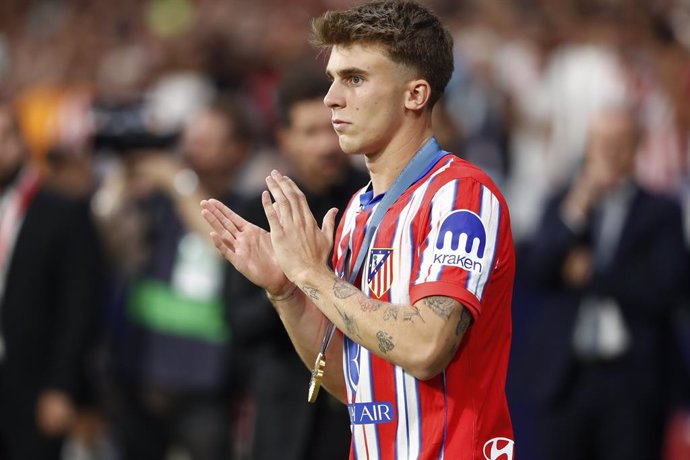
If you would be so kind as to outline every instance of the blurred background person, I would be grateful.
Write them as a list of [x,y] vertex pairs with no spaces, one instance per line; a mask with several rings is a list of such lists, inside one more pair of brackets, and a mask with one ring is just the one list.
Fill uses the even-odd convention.
[[222,312],[237,300],[229,295],[230,266],[220,260],[200,223],[199,200],[212,196],[229,203],[236,201],[231,178],[247,156],[251,138],[245,115],[232,98],[221,95],[191,111],[183,125],[179,145],[163,150],[130,148],[120,153],[123,167],[120,176],[106,177],[96,197],[96,207],[115,259],[120,261],[123,289],[116,303],[112,326],[110,371],[113,377],[111,397],[113,437],[121,459],[162,460],[176,449],[194,460],[225,460],[231,457],[232,387],[241,376],[233,374],[233,353],[230,342],[233,326],[226,323]]
[[[247,389],[255,407],[252,451],[250,457],[255,460],[281,459],[286,460],[346,459],[349,454],[350,441],[349,418],[346,408],[327,393],[322,393],[314,404],[309,404],[305,398],[310,375],[297,354],[276,312],[263,291],[245,280],[245,288],[229,306],[228,315],[236,330],[237,351],[246,363],[249,376]],[[322,102],[330,86],[324,72],[313,68],[307,64],[285,76],[279,84],[276,97],[279,125],[275,134],[279,150],[287,162],[285,172],[302,188],[315,218],[320,219],[333,207],[343,210],[355,190],[367,184],[368,176],[350,164],[350,160],[340,149],[337,136],[332,127],[330,111]],[[242,216],[268,229],[269,227],[258,195],[248,201]]]
[[20,135],[13,106],[5,100],[0,103],[0,458],[11,460],[20,459],[60,459],[63,440],[73,427],[77,416],[77,406],[84,398],[86,361],[103,303],[103,268],[100,245],[86,201],[75,201],[59,195],[43,186],[38,171],[30,164],[24,143]]
[[684,243],[681,210],[676,201],[647,192],[634,180],[635,156],[642,133],[635,112],[624,106],[610,106],[599,110],[593,118],[588,132],[584,164],[570,186],[551,200],[529,247],[525,267],[539,295],[540,316],[531,325],[534,346],[530,357],[532,374],[540,377],[532,383],[537,400],[537,432],[544,459],[646,459],[661,458],[663,431],[680,362],[671,321],[689,275]]

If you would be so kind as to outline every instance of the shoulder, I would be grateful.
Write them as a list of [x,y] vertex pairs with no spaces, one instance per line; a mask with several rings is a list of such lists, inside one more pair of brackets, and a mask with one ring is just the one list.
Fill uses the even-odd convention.
[[80,244],[88,245],[92,240],[92,235],[96,234],[96,227],[91,209],[90,200],[86,198],[80,199],[72,198],[42,187],[38,190],[27,208],[23,230],[37,240],[43,238],[51,241],[55,238],[69,237]]
[[451,153],[447,153],[431,171],[429,178],[441,183],[446,183],[452,181],[462,180],[468,182],[475,182],[488,188],[500,195],[498,187],[489,175],[476,165]]
[[87,199],[77,199],[69,197],[51,189],[44,187],[40,187],[37,191],[29,206],[29,210],[45,216],[62,216],[62,220],[76,214],[90,214],[90,201]]
[[500,203],[502,207],[506,207],[506,203],[501,191],[490,176],[477,166],[450,153],[443,157],[427,176],[429,190],[432,194],[436,194],[444,190],[451,188],[455,190],[455,193],[469,193],[477,196],[481,200],[481,195],[490,194]]

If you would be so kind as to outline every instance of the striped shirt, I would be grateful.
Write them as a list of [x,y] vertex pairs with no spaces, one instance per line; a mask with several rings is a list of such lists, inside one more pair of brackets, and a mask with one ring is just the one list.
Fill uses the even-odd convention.
[[[443,372],[427,381],[418,380],[403,370],[345,337],[343,359],[352,432],[351,459],[393,459],[512,460],[513,440],[512,427],[505,395],[505,386],[511,336],[511,299],[515,267],[514,252],[507,206],[495,184],[477,167],[452,155],[445,155],[392,205],[376,231],[360,274],[360,287],[369,297],[396,304],[413,304],[427,296],[446,296],[460,301],[472,315],[473,322],[448,366]],[[361,189],[350,202],[336,233],[334,264],[340,275],[347,260],[355,260],[360,248],[365,227],[376,206],[360,207],[360,199],[367,189]]]

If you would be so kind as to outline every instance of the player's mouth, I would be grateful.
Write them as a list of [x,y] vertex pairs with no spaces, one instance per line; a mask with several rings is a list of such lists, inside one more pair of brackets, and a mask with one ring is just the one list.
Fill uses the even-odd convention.
[[350,123],[340,119],[332,119],[332,125],[335,131],[339,131],[343,129],[346,126],[350,124]]

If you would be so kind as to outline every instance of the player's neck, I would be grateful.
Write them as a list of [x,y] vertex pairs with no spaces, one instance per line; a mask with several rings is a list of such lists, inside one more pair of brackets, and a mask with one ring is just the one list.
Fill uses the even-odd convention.
[[374,154],[370,154],[366,156],[366,164],[369,171],[372,183],[374,195],[378,195],[388,190],[404,168],[416,153],[433,134],[429,125],[420,129],[405,132],[401,131],[380,151]]

